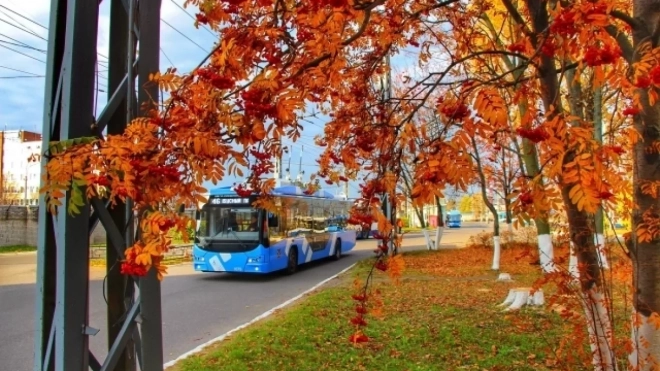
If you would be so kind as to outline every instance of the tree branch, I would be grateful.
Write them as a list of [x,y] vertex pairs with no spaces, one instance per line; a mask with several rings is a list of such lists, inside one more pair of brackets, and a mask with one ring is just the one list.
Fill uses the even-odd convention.
[[634,50],[632,45],[630,41],[626,35],[620,31],[613,25],[609,25],[604,28],[608,34],[613,37],[619,46],[622,52],[622,55],[628,63],[632,63],[633,59]]
[[527,26],[524,20],[521,15],[511,1],[512,0],[502,0],[503,3],[510,15],[518,25],[520,25],[524,34],[529,37],[535,42],[536,40],[536,36]]
[[638,29],[641,25],[638,21],[628,14],[624,12],[616,10],[612,10],[610,13],[611,16],[622,21],[626,23],[634,29],[632,30]]

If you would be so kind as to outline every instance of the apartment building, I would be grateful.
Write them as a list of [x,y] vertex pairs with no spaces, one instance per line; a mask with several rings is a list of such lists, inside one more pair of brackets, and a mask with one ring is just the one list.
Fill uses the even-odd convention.
[[0,131],[0,185],[0,204],[27,205],[37,205],[39,196],[40,178],[41,134],[22,130],[12,130],[8,131]]

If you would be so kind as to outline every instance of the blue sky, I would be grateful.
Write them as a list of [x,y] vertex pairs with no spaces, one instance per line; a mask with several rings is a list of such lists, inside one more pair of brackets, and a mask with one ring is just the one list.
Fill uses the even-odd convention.
[[[45,64],[49,23],[50,0],[0,0],[0,94],[3,98],[0,102],[0,130],[20,129],[41,132],[44,88]],[[184,10],[180,8],[185,0],[162,0],[161,17],[161,71],[172,65],[182,72],[190,71],[208,52],[217,39],[211,31],[203,28],[195,29],[192,18],[196,9],[191,7]],[[323,121],[317,120],[312,123],[305,122],[303,136],[294,144],[290,145],[291,153],[291,173],[294,179],[296,175],[303,145],[302,169],[306,178],[317,170],[315,160],[323,149],[314,144],[313,137],[323,131]],[[101,112],[107,100],[107,62],[109,34],[109,13],[110,1],[101,2],[98,42],[99,64],[99,85],[97,113]],[[396,70],[401,71],[408,68],[410,57],[396,57],[391,61]],[[356,197],[358,193],[357,183],[351,183],[349,187],[349,197]],[[330,187],[326,190],[334,193],[344,187]],[[227,178],[222,182],[229,185],[236,180]],[[284,168],[288,166],[288,156],[284,157]]]

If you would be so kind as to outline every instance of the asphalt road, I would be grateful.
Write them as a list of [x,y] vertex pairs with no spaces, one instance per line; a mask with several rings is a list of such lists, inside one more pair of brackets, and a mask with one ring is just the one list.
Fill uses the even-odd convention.
[[[169,272],[162,285],[162,297],[164,352],[165,362],[175,359],[180,355],[246,322],[306,290],[363,258],[373,256],[374,240],[359,241],[355,249],[338,261],[326,261],[310,264],[291,276],[276,275],[257,276],[232,275],[223,273],[213,274],[195,273],[189,264],[170,267]],[[0,254],[0,371],[20,371],[32,369],[35,285],[35,253]],[[90,338],[90,346],[97,359],[103,360],[107,352],[105,306],[102,290],[103,269],[92,268],[90,287],[90,326],[102,330],[95,336]],[[443,247],[457,247],[463,244],[469,236],[488,228],[484,223],[466,223],[463,228],[447,230],[443,238]],[[420,248],[425,242],[421,234],[410,234],[404,240],[404,250]]]

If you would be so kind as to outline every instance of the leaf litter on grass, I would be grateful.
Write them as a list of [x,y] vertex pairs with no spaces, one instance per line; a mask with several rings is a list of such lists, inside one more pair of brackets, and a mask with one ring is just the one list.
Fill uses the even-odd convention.
[[363,279],[369,266],[368,261],[358,264],[353,273],[342,278],[339,284],[320,290],[292,307],[283,310],[272,318],[244,330],[200,355],[184,361],[174,369],[184,371],[217,370],[440,370],[587,370],[576,361],[569,363],[557,357],[560,339],[569,335],[570,327],[562,324],[562,320],[558,315],[543,309],[530,308],[506,314],[498,304],[503,301],[510,288],[522,285],[529,286],[540,275],[538,266],[529,264],[529,259],[520,258],[525,252],[518,249],[503,250],[501,266],[514,275],[515,282],[496,282],[497,272],[489,270],[492,250],[467,248],[459,250],[405,254],[405,273],[397,285],[386,279],[386,273],[378,272],[372,288],[380,292],[382,317],[368,315],[365,332],[370,341],[354,345],[346,341],[353,330],[350,320],[354,315],[355,302],[351,299],[355,278]]

